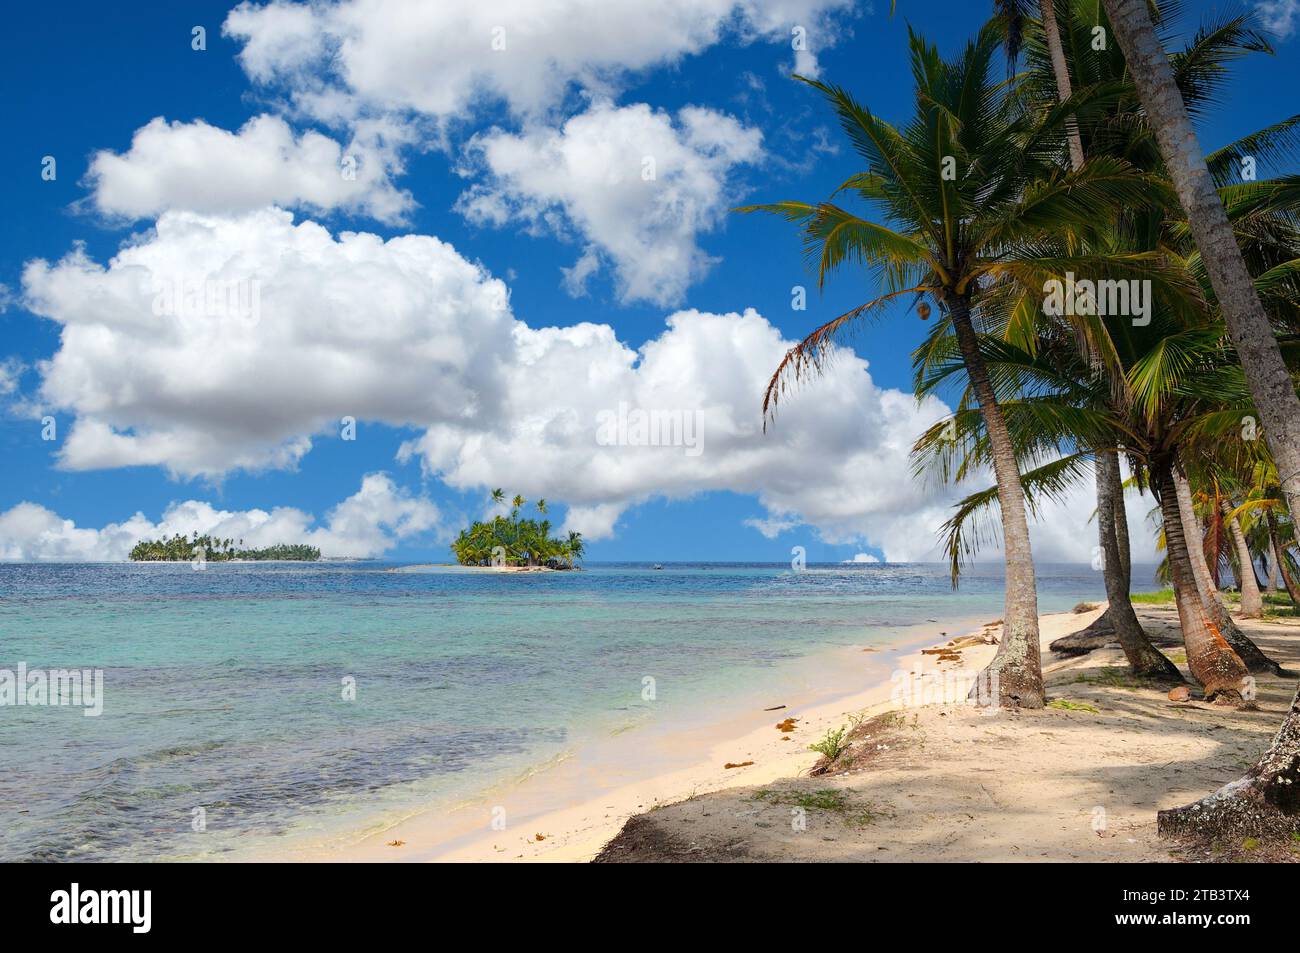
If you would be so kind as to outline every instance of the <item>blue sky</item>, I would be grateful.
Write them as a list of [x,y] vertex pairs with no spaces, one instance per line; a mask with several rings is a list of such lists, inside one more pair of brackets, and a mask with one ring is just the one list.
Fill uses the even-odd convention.
[[[544,49],[560,67],[529,66],[504,3],[505,51],[442,46],[407,74],[391,37],[446,25],[385,23],[371,9],[375,36],[352,35],[355,61],[340,57],[324,20],[288,31],[299,42],[323,42],[336,59],[299,60],[274,14],[296,7],[246,7],[247,21],[222,34],[230,4],[26,4],[11,10],[1,58],[11,147],[0,153],[6,226],[0,234],[0,276],[9,304],[1,315],[0,440],[0,552],[12,558],[95,558],[121,544],[86,534],[141,515],[155,525],[170,505],[195,500],[229,515],[287,507],[301,515],[264,532],[331,530],[334,545],[398,559],[446,558],[445,534],[481,511],[488,485],[551,496],[554,519],[586,530],[591,560],[786,559],[797,544],[816,560],[846,559],[859,552],[916,558],[929,543],[946,499],[931,488],[911,487],[897,443],[916,422],[881,394],[910,386],[909,354],[924,330],[914,315],[893,314],[854,341],[857,358],[823,391],[807,390],[803,412],[767,436],[750,434],[760,395],[736,367],[761,364],[773,330],[787,342],[864,298],[871,288],[847,273],[818,295],[801,263],[793,230],[781,221],[724,214],[726,206],[748,200],[825,197],[856,165],[814,92],[790,80],[790,23],[806,24],[817,69],[891,119],[908,110],[907,21],[950,53],[979,27],[987,5],[955,2],[900,4],[898,15],[838,0],[704,1],[677,13],[690,38],[639,36],[636,22],[591,25],[587,43]],[[700,457],[623,455],[570,438],[557,448],[525,402],[490,416],[470,374],[454,391],[477,408],[465,424],[450,403],[361,384],[336,407],[326,378],[269,434],[240,420],[261,414],[247,400],[280,364],[265,361],[241,382],[233,338],[186,340],[165,330],[136,339],[123,303],[100,305],[94,295],[124,293],[103,269],[126,242],[154,247],[161,261],[186,252],[154,240],[159,216],[197,211],[205,223],[258,211],[242,199],[224,209],[213,196],[256,182],[258,155],[238,147],[213,178],[184,166],[197,121],[232,135],[258,116],[286,126],[291,143],[312,129],[361,156],[374,201],[302,199],[293,167],[253,193],[338,237],[341,232],[434,236],[465,263],[509,287],[509,318],[533,330],[599,324],[630,350],[659,340],[670,355],[642,375],[639,394],[672,392],[658,377],[679,375],[712,402],[730,400],[721,432],[704,416]],[[617,127],[665,136],[695,171],[676,188],[698,226],[669,235],[697,260],[693,267],[649,266],[636,229],[666,227],[642,206],[596,207],[584,180],[590,146],[612,141]],[[1296,40],[1281,39],[1276,57],[1251,56],[1200,134],[1207,148],[1286,116],[1294,109]],[[166,361],[201,360],[206,346],[223,379],[199,387],[203,407],[182,408],[160,381],[148,401],[135,392],[136,373],[165,375]],[[622,392],[590,382],[580,411],[566,406],[560,357],[535,411],[587,427],[591,408],[614,407]],[[228,427],[230,468],[169,447],[201,439],[205,419]],[[267,321],[320,322],[307,274],[302,298],[274,297]],[[321,375],[350,380],[353,343],[321,340]],[[343,306],[360,320],[382,322],[386,291],[379,282]],[[1052,555],[1077,556],[1064,540],[1085,538],[1086,509],[1064,515]],[[619,381],[636,377],[605,349],[577,350],[569,375],[607,360]],[[157,116],[170,121],[150,156],[132,153],[133,136]],[[665,320],[678,311],[735,316],[755,310],[751,322],[690,320],[667,338]],[[96,421],[133,441],[65,443],[69,434]],[[804,421],[839,413],[879,420],[866,430],[828,422],[796,440]],[[241,218],[242,255],[284,230]],[[349,399],[362,408],[355,441],[320,423],[348,410]],[[563,277],[590,249],[597,268],[576,296]],[[605,41],[642,65],[628,72],[590,52]],[[379,472],[384,481],[327,527],[329,514]],[[525,352],[475,338],[489,361],[519,362]],[[90,277],[57,265],[80,244],[92,264]],[[471,327],[478,311],[449,299],[450,327]],[[476,458],[475,428],[503,435],[495,452]],[[23,269],[38,258],[50,263],[40,288],[26,286]],[[435,449],[412,447],[432,425],[453,427]],[[487,23],[478,3],[453,24],[475,30]],[[791,286],[810,285],[808,310],[791,310]],[[273,449],[301,436],[311,449],[273,459]],[[93,157],[105,150],[124,161],[92,173]],[[1218,7],[1189,2],[1184,27]],[[56,418],[60,439],[41,440],[43,414]],[[396,196],[402,212],[376,213],[376,202]],[[206,28],[206,50],[191,49],[194,26]],[[44,156],[58,162],[54,181],[41,178]],[[570,156],[573,168],[546,169],[556,155]],[[853,452],[860,462],[836,469],[835,456]],[[53,386],[42,368],[55,357],[60,368]],[[272,347],[256,330],[242,346]],[[446,384],[433,361],[430,388]],[[292,365],[307,382],[313,365]],[[753,392],[752,409],[732,397]],[[748,448],[767,439],[760,460]],[[469,197],[487,196],[477,214]]]

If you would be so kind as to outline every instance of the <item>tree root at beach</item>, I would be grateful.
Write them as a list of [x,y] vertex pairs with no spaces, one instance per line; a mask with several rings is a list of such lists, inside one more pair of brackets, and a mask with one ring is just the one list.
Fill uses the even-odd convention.
[[1224,786],[1214,793],[1190,805],[1157,813],[1157,831],[1162,836],[1187,836],[1207,840],[1246,836],[1287,836],[1300,830],[1300,691],[1296,692],[1282,725],[1269,748],[1245,776]]
[[1224,609],[1215,620],[1224,639],[1237,654],[1252,674],[1271,674],[1283,677],[1298,677],[1296,673],[1290,672],[1265,654],[1235,623]]
[[[1119,646],[1119,640],[1107,610],[1086,628],[1053,640],[1049,645],[1050,651],[1067,656],[1082,656],[1096,650],[1111,646]],[[1148,633],[1148,638],[1152,645],[1162,648],[1183,648],[1183,641],[1180,635],[1165,631],[1160,631],[1154,634]]]
[[1049,644],[1049,649],[1054,652],[1070,656],[1080,656],[1112,644],[1118,644],[1117,635],[1108,609],[1084,629],[1056,639]]
[[1069,656],[1083,656],[1095,650],[1114,645],[1122,647],[1135,677],[1158,682],[1181,684],[1184,680],[1176,666],[1155,646],[1182,647],[1183,640],[1162,636],[1150,638],[1133,617],[1126,638],[1122,638],[1113,621],[1109,608],[1085,629],[1054,640],[1049,646],[1050,651]]

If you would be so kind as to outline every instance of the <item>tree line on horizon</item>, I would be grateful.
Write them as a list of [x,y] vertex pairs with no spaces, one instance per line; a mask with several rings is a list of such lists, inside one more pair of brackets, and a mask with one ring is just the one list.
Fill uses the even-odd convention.
[[[1151,494],[1191,675],[1211,702],[1253,705],[1253,674],[1284,674],[1237,625],[1218,584],[1221,570],[1237,581],[1244,618],[1264,611],[1260,567],[1298,603],[1295,516],[1300,509],[1300,173],[1300,115],[1294,115],[1203,154],[1191,122],[1214,108],[1237,60],[1273,49],[1251,12],[1212,16],[1170,54],[1177,4],[1142,0],[996,0],[992,19],[951,59],[909,27],[914,109],[897,124],[884,120],[841,85],[795,76],[824,96],[862,166],[825,200],[751,204],[736,211],[773,213],[796,225],[820,288],[832,273],[850,270],[873,279],[882,293],[811,331],[777,366],[761,405],[766,427],[793,386],[816,377],[847,336],[897,302],[935,319],[912,357],[917,398],[951,388],[960,395],[952,417],[931,427],[912,448],[916,474],[951,484],[993,475],[994,485],[966,495],[942,531],[955,586],[966,561],[989,539],[1001,536],[1006,567],[1005,626],[989,674],[1003,708],[1039,708],[1045,705],[1029,515],[1085,480],[1096,487],[1099,561],[1108,597],[1105,624],[1113,628],[1134,676],[1151,684],[1184,683],[1182,672],[1146,636],[1132,606],[1126,489]],[[1274,741],[1246,776],[1194,805],[1158,814],[1161,833],[1286,834],[1300,830],[1300,698],[1298,691]]]
[[244,561],[318,561],[321,557],[320,549],[304,544],[279,544],[256,549],[243,549],[244,541],[230,538],[217,538],[194,531],[191,535],[177,534],[157,540],[141,540],[131,550],[128,557],[132,561],[191,561],[197,558],[201,549],[203,561],[214,562],[239,560]]

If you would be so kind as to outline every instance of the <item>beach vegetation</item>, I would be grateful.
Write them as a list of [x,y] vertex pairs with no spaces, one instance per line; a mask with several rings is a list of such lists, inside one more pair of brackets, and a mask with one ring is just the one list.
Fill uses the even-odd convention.
[[319,548],[304,544],[280,544],[259,548],[243,548],[243,541],[230,538],[217,538],[195,532],[190,535],[177,534],[157,540],[141,540],[130,550],[129,560],[142,562],[191,561],[219,562],[230,561],[317,561],[322,557]]
[[1160,605],[1170,605],[1174,603],[1175,594],[1172,588],[1165,588],[1153,592],[1135,593],[1131,594],[1131,601],[1135,604]]
[[835,788],[826,788],[815,790],[800,790],[796,791],[767,788],[755,792],[751,799],[772,804],[793,806],[811,810],[838,812],[846,810],[849,805],[849,799],[845,791]]
[[843,753],[847,750],[849,746],[846,740],[846,730],[843,726],[829,731],[822,739],[809,745],[809,750],[822,754],[828,761],[833,762]]
[[[488,519],[476,521],[457,535],[451,546],[458,563],[465,566],[536,567],[555,569],[574,569],[584,554],[584,543],[580,532],[570,531],[565,535],[554,534],[549,518],[538,519],[522,515],[527,502],[522,495],[515,495],[506,514],[499,512]],[[494,489],[490,495],[491,505],[499,509],[505,506],[504,490]],[[536,503],[537,514],[545,518],[547,511],[545,499]]]
[[1068,699],[1058,698],[1050,701],[1046,707],[1057,710],[1076,711],[1081,711],[1095,714],[1101,711],[1096,707],[1086,703],[1073,701]]

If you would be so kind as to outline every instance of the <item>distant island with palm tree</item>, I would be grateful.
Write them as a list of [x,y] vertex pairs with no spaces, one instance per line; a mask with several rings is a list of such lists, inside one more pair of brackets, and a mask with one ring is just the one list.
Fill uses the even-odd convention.
[[196,530],[192,535],[176,534],[171,537],[157,540],[142,540],[133,547],[129,554],[130,561],[150,561],[157,562],[201,560],[207,562],[238,561],[318,561],[321,557],[320,549],[304,544],[279,544],[258,549],[245,549],[243,539],[214,538],[207,534],[199,535]]
[[[499,568],[573,569],[585,550],[581,533],[572,530],[564,537],[552,536],[550,520],[521,517],[520,512],[528,502],[520,495],[515,495],[508,515],[498,514],[490,520],[479,520],[460,532],[450,547],[460,565]],[[499,506],[505,503],[504,491],[499,488],[491,492],[492,504]],[[547,513],[546,499],[538,499],[536,509],[543,518]]]

